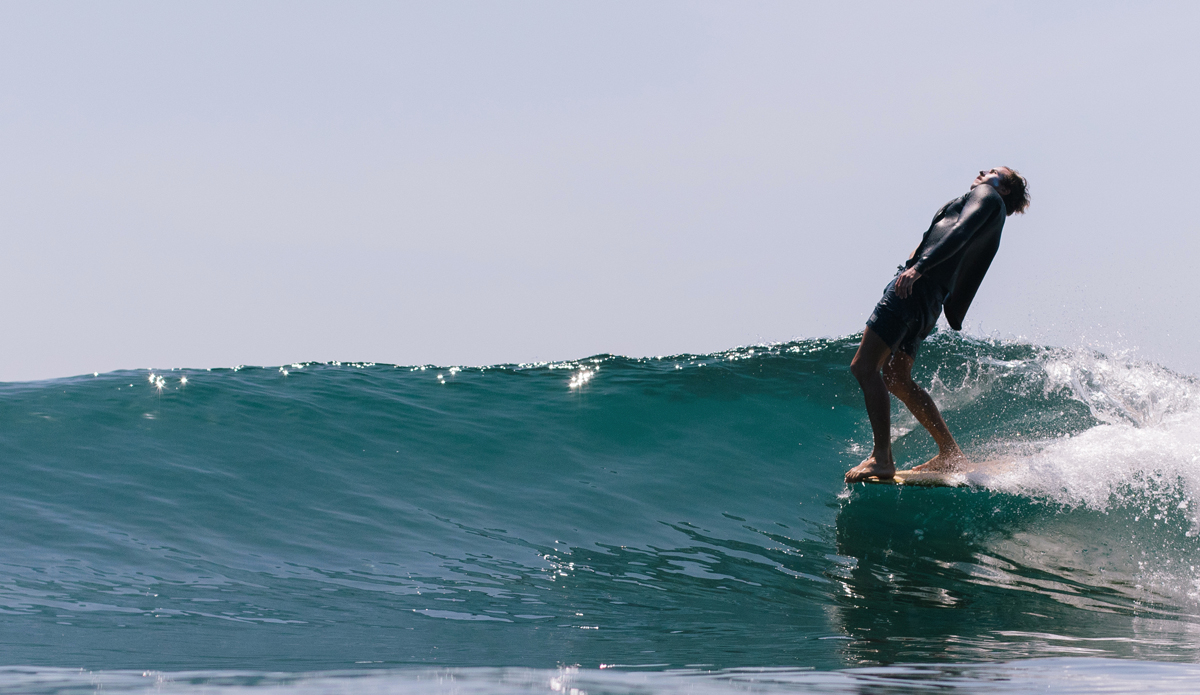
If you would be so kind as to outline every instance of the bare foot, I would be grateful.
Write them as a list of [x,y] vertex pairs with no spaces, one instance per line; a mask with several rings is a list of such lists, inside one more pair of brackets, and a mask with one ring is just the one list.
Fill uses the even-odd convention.
[[925,472],[952,472],[960,470],[966,467],[970,462],[961,451],[947,453],[940,453],[929,461],[913,468],[912,471]]
[[874,454],[846,473],[845,480],[848,483],[858,482],[870,477],[874,477],[884,480],[888,480],[893,479],[896,469],[893,461],[886,461],[882,463],[877,463],[875,454]]

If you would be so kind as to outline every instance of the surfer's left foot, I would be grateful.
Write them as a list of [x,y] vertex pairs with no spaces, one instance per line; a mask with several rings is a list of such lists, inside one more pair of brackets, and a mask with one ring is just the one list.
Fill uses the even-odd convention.
[[953,472],[966,468],[970,461],[960,451],[948,453],[940,453],[929,461],[913,468],[912,471],[925,472]]

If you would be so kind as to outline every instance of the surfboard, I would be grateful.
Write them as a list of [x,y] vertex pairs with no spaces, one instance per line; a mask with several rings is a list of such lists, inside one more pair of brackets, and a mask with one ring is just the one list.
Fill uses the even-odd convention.
[[966,467],[955,471],[925,471],[897,470],[893,479],[866,478],[863,483],[935,487],[963,487],[977,485],[989,477],[1011,470],[1013,462],[1009,460],[994,460],[970,464]]

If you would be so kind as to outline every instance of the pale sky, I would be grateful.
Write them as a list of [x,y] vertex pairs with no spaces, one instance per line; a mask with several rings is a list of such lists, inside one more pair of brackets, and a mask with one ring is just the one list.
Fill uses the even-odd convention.
[[331,360],[450,365],[570,359],[606,352],[633,356],[709,352],[744,344],[856,333],[940,205],[966,191],[977,170],[1009,165],[1028,176],[1033,202],[1027,215],[1009,217],[999,254],[968,316],[968,332],[1051,344],[1122,349],[1188,373],[1200,373],[1200,327],[1192,305],[1200,244],[1195,213],[1200,103],[1200,3],[1181,3],[358,2],[54,3],[0,3],[0,285],[4,294],[0,380],[27,380],[125,368],[215,367]]

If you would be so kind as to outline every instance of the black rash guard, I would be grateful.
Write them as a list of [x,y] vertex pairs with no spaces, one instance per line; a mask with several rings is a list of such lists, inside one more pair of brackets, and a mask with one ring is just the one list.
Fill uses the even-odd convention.
[[954,330],[961,330],[963,319],[999,247],[1001,235],[1007,212],[1000,193],[991,185],[981,183],[966,194],[948,203],[939,210],[917,249],[905,264],[905,268],[914,267],[921,275],[917,282],[936,283],[948,293],[943,308],[948,323]]

